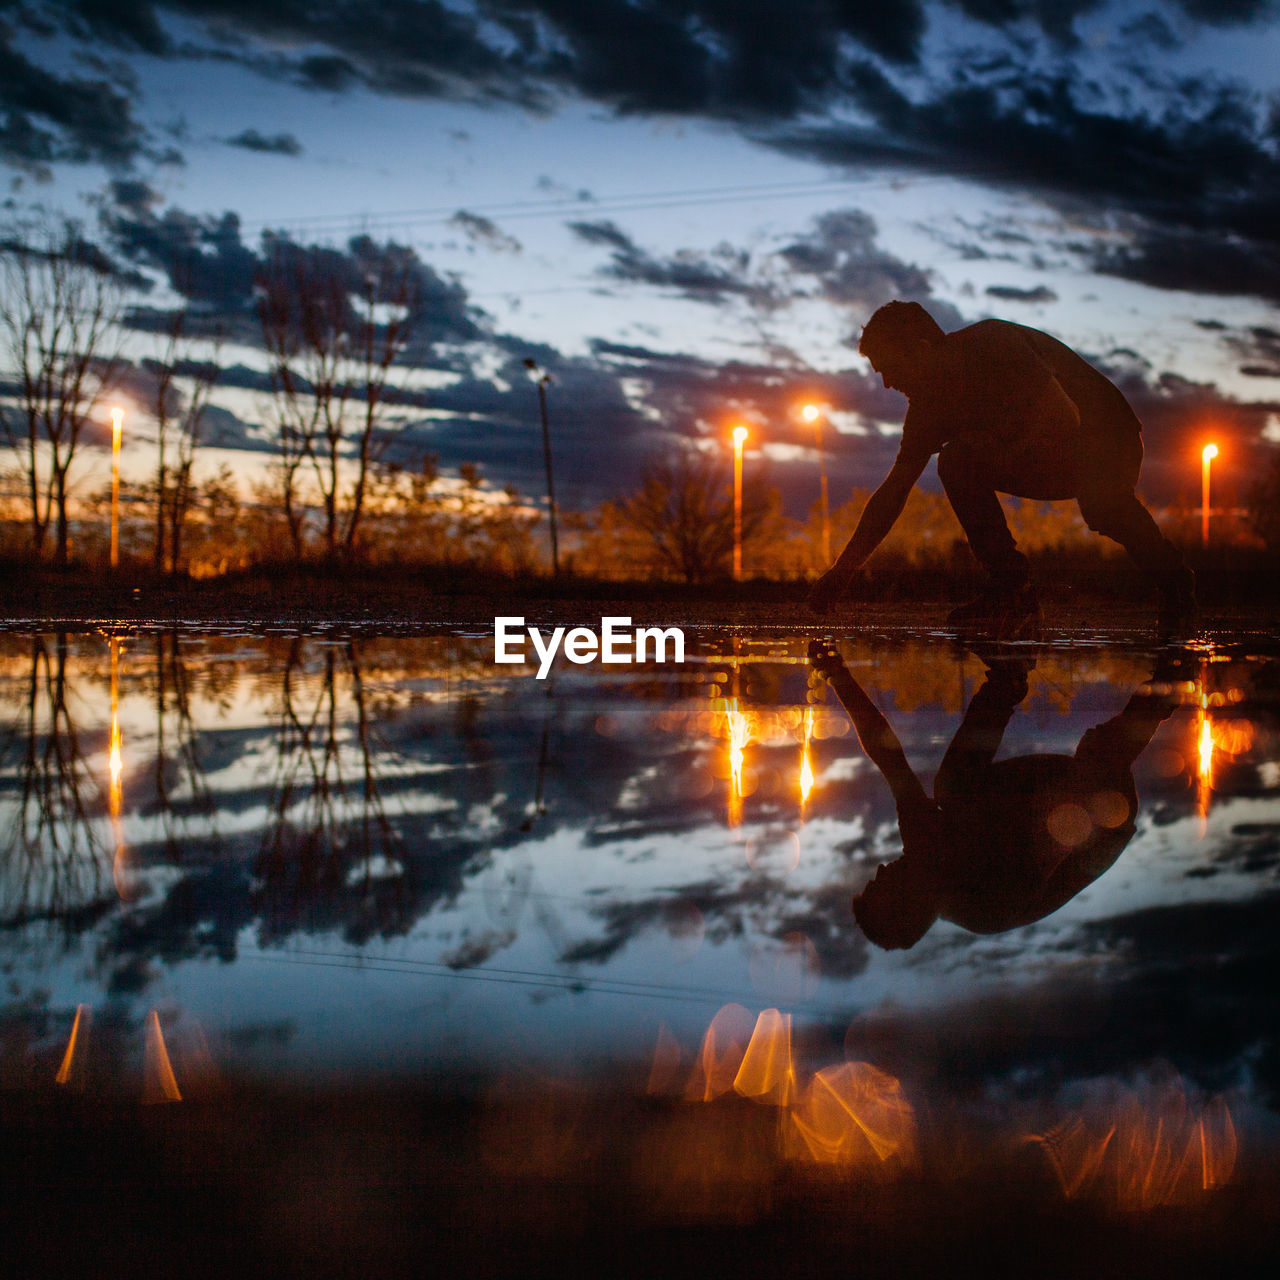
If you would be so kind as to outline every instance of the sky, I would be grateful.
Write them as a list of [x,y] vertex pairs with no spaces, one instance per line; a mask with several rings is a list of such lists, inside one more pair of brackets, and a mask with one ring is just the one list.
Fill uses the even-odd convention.
[[646,466],[692,440],[714,448],[740,419],[752,428],[746,463],[780,487],[789,511],[801,516],[817,498],[816,438],[795,411],[807,399],[830,406],[825,445],[834,501],[878,482],[895,454],[905,400],[885,390],[855,349],[862,323],[891,297],[920,300],[947,330],[993,315],[1042,328],[1070,343],[1119,382],[1145,423],[1144,495],[1155,504],[1198,499],[1200,446],[1212,436],[1222,501],[1237,501],[1280,442],[1280,9],[1276,0],[896,0],[385,0],[375,5],[337,0],[0,0],[0,150],[9,222],[49,211],[74,217],[140,285],[132,300],[131,357],[152,355],[156,314],[187,306],[226,325],[208,453],[250,474],[271,446],[253,284],[266,236],[351,256],[409,249],[422,300],[398,383],[411,390],[392,449],[405,462],[430,452],[448,469],[476,461],[491,480],[537,496],[543,487],[537,395],[522,366],[529,357],[545,368],[559,501],[584,508],[634,487]]

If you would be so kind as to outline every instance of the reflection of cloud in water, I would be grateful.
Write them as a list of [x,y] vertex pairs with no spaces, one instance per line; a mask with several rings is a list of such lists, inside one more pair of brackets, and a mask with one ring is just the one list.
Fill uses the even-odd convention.
[[[325,964],[352,963],[329,999],[353,999],[376,981],[388,1048],[452,1036],[463,1054],[480,1024],[518,1033],[553,1058],[571,1044],[636,1043],[661,1014],[681,1042],[712,1005],[771,1003],[795,1019],[847,1025],[850,1012],[897,1000],[896,1038],[907,1047],[920,1012],[958,1009],[1003,985],[1014,1004],[1072,976],[1106,974],[1106,1000],[1128,1010],[1132,1026],[1089,1046],[1065,1016],[1041,1037],[957,1040],[955,1071],[1040,1070],[1055,1035],[1072,1048],[1061,1069],[1168,1054],[1185,1070],[1225,1071],[1252,1043],[1278,1041],[1245,966],[1275,960],[1259,932],[1216,930],[1214,911],[1247,911],[1276,868],[1276,702],[1247,663],[1211,665],[1225,699],[1213,706],[1216,788],[1203,841],[1195,833],[1191,717],[1178,712],[1138,763],[1139,828],[1118,866],[1056,916],[995,941],[943,929],[908,960],[872,953],[850,918],[850,898],[902,848],[891,797],[832,702],[811,714],[812,788],[801,810],[799,775],[808,690],[800,640],[772,640],[783,662],[744,646],[741,704],[752,712],[740,828],[726,827],[729,775],[720,696],[711,697],[705,671],[565,671],[551,696],[529,678],[495,673],[489,637],[403,640],[135,639],[121,651],[119,714],[127,761],[121,820],[143,896],[125,911],[111,890],[106,818],[107,647],[100,637],[0,639],[0,690],[10,731],[0,763],[0,808],[7,819],[21,802],[27,748],[49,743],[52,710],[33,725],[24,720],[32,674],[63,670],[62,738],[78,743],[80,788],[49,792],[44,834],[7,848],[0,871],[8,912],[0,939],[22,985],[50,984],[66,1038],[76,1004],[137,999],[159,983],[198,1004],[216,986],[229,1022],[292,1028],[278,1044],[229,1039],[232,1055],[321,1056],[351,1031],[346,1008],[318,1022],[322,989],[307,1013],[288,1006],[284,979],[259,961],[310,948]],[[928,643],[849,645],[850,666],[887,707],[913,767],[929,770],[981,680],[981,666]],[[1117,712],[1145,672],[1133,656],[1098,649],[1043,658],[1006,739],[1009,751],[1072,751],[1083,731]],[[1135,934],[1144,911],[1179,913],[1180,936]],[[1172,994],[1196,955],[1206,964],[1181,1011]],[[1217,1039],[1199,1029],[1215,1006],[1239,1020]],[[1081,1028],[1110,1020],[1073,986]],[[1218,960],[1184,943],[1213,928]],[[1151,1008],[1166,1010],[1160,1034],[1143,1039]],[[535,991],[549,996],[537,1021],[526,1013]],[[56,853],[75,835],[77,859]],[[943,1016],[933,1043],[954,1033]],[[986,1024],[1007,1030],[1009,1009]]]

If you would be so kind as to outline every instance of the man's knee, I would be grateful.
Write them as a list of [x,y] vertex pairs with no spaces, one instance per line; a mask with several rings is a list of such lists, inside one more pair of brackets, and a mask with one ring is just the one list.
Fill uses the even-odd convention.
[[1123,541],[1123,536],[1133,525],[1136,519],[1144,524],[1151,518],[1132,491],[1112,491],[1100,493],[1090,493],[1081,495],[1078,500],[1079,509],[1088,528],[1093,531]]
[[989,473],[989,466],[984,463],[981,451],[968,442],[956,440],[946,443],[939,452],[937,462],[937,475],[945,488],[966,484],[977,478]]

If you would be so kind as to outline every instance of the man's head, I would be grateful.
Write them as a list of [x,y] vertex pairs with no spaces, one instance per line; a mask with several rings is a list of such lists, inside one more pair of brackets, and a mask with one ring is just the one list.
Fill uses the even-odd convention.
[[864,935],[875,945],[887,950],[909,948],[920,940],[939,916],[941,892],[932,850],[925,850],[922,856],[908,852],[893,862],[880,866],[875,876],[852,901],[853,914]]
[[915,302],[892,301],[879,308],[870,318],[864,328],[858,349],[881,375],[886,387],[900,390],[909,395],[917,388],[931,367],[933,350],[945,335],[940,327],[920,304]]

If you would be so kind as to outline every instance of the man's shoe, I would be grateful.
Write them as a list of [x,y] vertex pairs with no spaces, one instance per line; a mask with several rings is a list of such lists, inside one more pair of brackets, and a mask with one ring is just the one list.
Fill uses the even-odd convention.
[[992,584],[976,599],[951,610],[947,618],[948,625],[959,630],[972,631],[992,638],[1011,639],[1035,633],[1040,620],[1040,606],[1037,592],[1029,582],[1016,587]]

